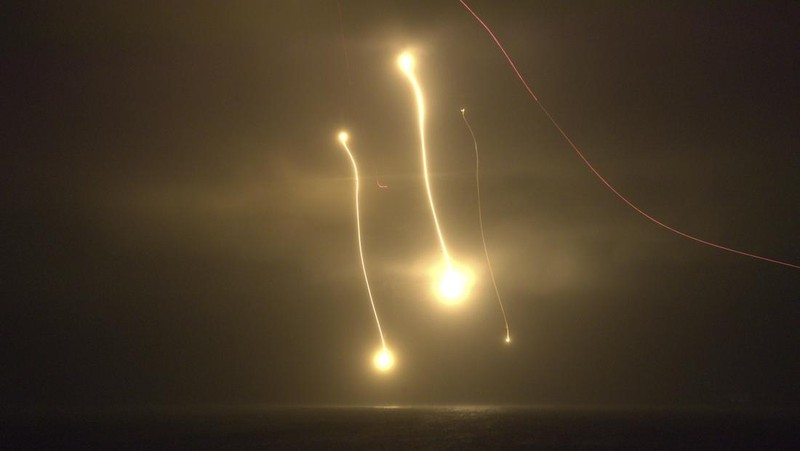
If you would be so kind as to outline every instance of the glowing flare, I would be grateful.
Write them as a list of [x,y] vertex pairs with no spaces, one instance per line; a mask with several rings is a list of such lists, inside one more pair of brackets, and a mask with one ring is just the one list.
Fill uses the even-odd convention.
[[375,368],[381,372],[386,372],[390,370],[394,365],[394,358],[392,354],[389,349],[384,347],[379,351],[375,355],[373,361]]
[[442,300],[450,304],[457,303],[464,299],[469,289],[469,277],[462,272],[452,269],[448,269],[440,280],[438,286],[438,293]]
[[436,298],[443,304],[449,306],[455,306],[461,304],[468,296],[474,284],[475,280],[474,274],[471,269],[463,265],[455,264],[449,267],[445,264],[438,265],[430,270],[430,275],[433,280],[431,288]]
[[[358,168],[354,157],[347,144],[348,135],[344,130],[338,134],[338,138],[351,161],[355,179],[355,204],[358,246],[361,264],[366,286],[376,324],[380,337],[383,350],[381,361],[385,364],[378,366],[382,369],[387,369],[393,365],[393,359],[386,346],[385,340],[369,283],[363,252],[360,224],[359,193],[359,181]],[[378,365],[378,357],[376,357],[376,365]],[[386,362],[388,355],[388,364]]]
[[398,57],[398,63],[400,67],[404,72],[409,73],[413,70],[415,61],[413,55],[407,52],[405,52]]
[[463,119],[469,131],[473,141],[476,158],[476,163],[475,172],[479,223],[482,241],[487,264],[498,303],[500,307],[505,325],[506,333],[505,343],[510,343],[510,330],[507,317],[496,282],[491,263],[486,242],[482,216],[480,188],[479,165],[479,155],[477,141],[472,128],[466,116],[465,108],[462,108],[461,111]]

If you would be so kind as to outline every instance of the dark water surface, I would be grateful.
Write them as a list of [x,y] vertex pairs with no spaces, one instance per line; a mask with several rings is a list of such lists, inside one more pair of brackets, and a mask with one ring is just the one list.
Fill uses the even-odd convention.
[[642,409],[556,409],[525,407],[458,406],[450,407],[310,407],[233,409],[170,409],[106,412],[5,414],[0,430],[0,449],[48,448],[63,449],[448,449],[795,449],[800,449],[800,417],[796,413],[756,412],[730,412],[708,409],[664,410]]

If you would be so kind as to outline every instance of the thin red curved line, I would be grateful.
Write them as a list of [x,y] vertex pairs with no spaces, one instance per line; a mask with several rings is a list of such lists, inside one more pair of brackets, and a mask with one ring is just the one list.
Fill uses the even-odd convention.
[[498,39],[489,27],[463,0],[458,0],[462,5],[482,26],[488,33],[501,51],[529,94],[566,141],[598,179],[620,199],[631,208],[654,223],[666,229],[683,237],[708,246],[733,253],[760,260],[800,270],[800,265],[790,263],[761,256],[734,249],[701,239],[676,229],[660,221],[646,213],[621,194],[597,171],[545,108],[531,89]]

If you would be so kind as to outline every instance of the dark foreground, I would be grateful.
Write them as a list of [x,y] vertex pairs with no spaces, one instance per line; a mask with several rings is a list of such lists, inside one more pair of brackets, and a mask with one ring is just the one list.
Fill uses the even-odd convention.
[[729,412],[707,409],[675,410],[630,410],[517,408],[499,407],[329,407],[325,408],[279,408],[211,410],[169,410],[125,412],[6,414],[0,427],[0,449],[50,448],[57,449],[302,449],[326,448],[351,449],[737,449],[800,449],[800,417],[796,414],[768,412]]

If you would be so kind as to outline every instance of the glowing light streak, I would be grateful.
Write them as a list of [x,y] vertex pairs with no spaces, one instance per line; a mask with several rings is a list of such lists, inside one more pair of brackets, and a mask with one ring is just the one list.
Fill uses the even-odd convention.
[[371,290],[365,264],[361,234],[360,222],[359,191],[360,185],[359,181],[358,168],[354,157],[347,144],[349,136],[344,130],[338,134],[338,138],[343,148],[346,152],[352,164],[355,180],[355,204],[358,246],[361,265],[370,302],[377,327],[380,337],[382,348],[375,358],[376,367],[383,371],[390,369],[393,364],[393,359],[391,353],[387,347],[379,318]]
[[687,239],[710,247],[759,260],[800,270],[800,265],[769,258],[746,252],[707,241],[684,232],[662,222],[645,212],[629,200],[613,187],[593,166],[555,120],[534,93],[499,40],[490,28],[467,4],[464,0],[459,0],[463,7],[469,12],[491,37],[503,55],[530,96],[567,143],[577,154],[584,163],[599,180],[604,185],[615,195],[628,206],[636,212],[657,225]]
[[508,320],[497,285],[490,259],[486,242],[482,214],[480,187],[479,164],[479,155],[477,141],[473,130],[466,116],[465,109],[462,108],[461,111],[463,119],[469,131],[473,141],[476,158],[476,167],[475,171],[478,211],[480,229],[486,261],[497,300],[501,310],[505,326],[506,332],[505,342],[510,344],[510,332]]
[[427,159],[427,155],[425,135],[425,112],[424,97],[420,86],[414,72],[415,61],[412,55],[408,53],[403,53],[398,60],[399,65],[401,69],[407,77],[412,86],[416,101],[418,117],[418,123],[425,187],[441,250],[448,269],[452,268],[452,262],[441,229],[437,216],[431,188]]
[[413,90],[417,107],[418,123],[423,170],[426,191],[440,247],[446,267],[446,271],[439,285],[438,293],[443,300],[451,303],[462,300],[468,292],[470,277],[454,267],[452,259],[448,251],[447,247],[436,212],[431,187],[428,167],[425,134],[425,105],[422,90],[414,72],[415,62],[414,57],[406,51],[398,57],[398,65],[409,81]]

